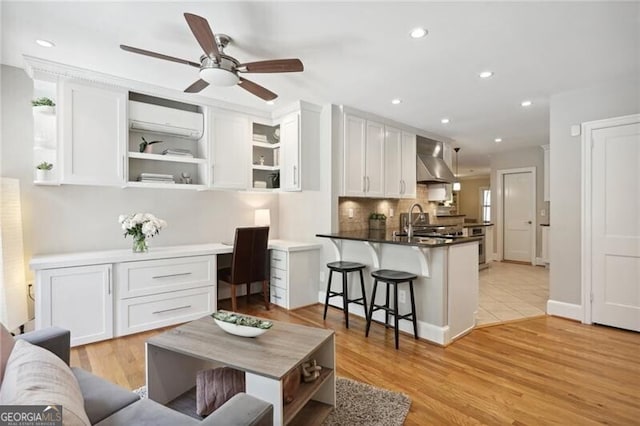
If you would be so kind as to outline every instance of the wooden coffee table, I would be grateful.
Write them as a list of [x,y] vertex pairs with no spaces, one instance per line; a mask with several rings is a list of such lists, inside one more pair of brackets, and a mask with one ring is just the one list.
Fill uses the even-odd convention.
[[[248,338],[231,335],[220,329],[211,317],[207,316],[153,337],[146,342],[146,381],[149,398],[163,404],[170,402],[195,386],[197,371],[224,366],[244,371],[246,379],[246,393],[271,403],[274,407],[274,425],[319,423],[328,415],[335,405],[335,350],[334,331],[274,321],[271,329],[259,337]],[[285,405],[283,401],[283,378],[292,370],[308,359],[314,359],[323,367],[321,375],[316,381],[301,384],[293,402]]]

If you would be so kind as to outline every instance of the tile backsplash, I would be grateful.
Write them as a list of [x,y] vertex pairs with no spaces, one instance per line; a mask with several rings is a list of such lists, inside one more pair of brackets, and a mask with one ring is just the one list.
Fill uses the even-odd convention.
[[[364,230],[368,230],[368,221],[370,213],[384,213],[387,217],[387,229],[397,229],[399,226],[399,214],[407,211],[414,202],[420,203],[429,217],[430,223],[436,223],[435,213],[438,203],[428,201],[426,185],[417,185],[417,197],[414,199],[400,199],[345,197],[339,197],[339,232]],[[352,217],[348,216],[352,213]]]

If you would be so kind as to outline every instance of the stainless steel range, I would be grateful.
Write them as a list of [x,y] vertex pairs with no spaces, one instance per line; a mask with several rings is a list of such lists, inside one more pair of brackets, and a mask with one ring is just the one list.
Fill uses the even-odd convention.
[[[457,238],[463,236],[463,229],[462,225],[447,225],[429,224],[428,213],[421,214],[417,213],[412,213],[413,234],[420,237],[428,237],[432,236],[436,237]],[[402,213],[399,215],[400,225],[400,235],[406,232],[408,225],[408,213]]]

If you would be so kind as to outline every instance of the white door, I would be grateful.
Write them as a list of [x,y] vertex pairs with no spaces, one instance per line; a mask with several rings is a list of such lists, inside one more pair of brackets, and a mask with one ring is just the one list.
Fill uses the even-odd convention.
[[343,177],[343,195],[348,196],[363,196],[366,188],[365,175],[365,162],[366,120],[352,115],[345,114],[344,119],[344,154]]
[[533,221],[533,197],[534,189],[533,174],[529,172],[503,174],[503,203],[504,217],[503,221],[504,237],[504,259],[512,261],[532,262]]
[[63,152],[62,183],[94,185],[120,185],[124,183],[125,159],[127,143],[127,91],[97,87],[65,81],[63,88],[62,111],[62,133],[61,144]]
[[399,198],[403,192],[402,179],[401,175],[402,169],[402,132],[398,129],[391,127],[386,127],[385,132],[384,152],[385,162],[384,179],[385,195],[387,197]]
[[366,148],[365,165],[366,187],[366,196],[371,197],[384,197],[384,191],[384,125],[376,122],[367,121],[366,130]]
[[640,121],[636,123],[596,129],[591,132],[592,150],[591,160],[592,164],[591,179],[592,185],[591,208],[592,217],[591,226],[592,237],[591,244],[592,260],[591,264],[592,278],[592,321],[598,323],[636,331],[640,331]]
[[56,326],[71,330],[71,345],[75,346],[106,339],[113,338],[113,298],[111,276],[111,265],[95,265],[93,266],[62,268],[42,271],[39,283],[41,291],[40,298],[42,317],[37,322],[38,327]]
[[301,190],[300,173],[300,117],[298,113],[294,113],[285,117],[280,125],[280,130],[281,134],[280,139],[281,143],[282,161],[280,175],[280,186],[283,191],[297,191]]
[[249,122],[246,117],[227,114],[211,113],[210,120],[211,150],[212,154],[211,165],[212,176],[210,185],[215,188],[226,189],[246,189],[248,185],[248,169],[250,161],[249,150]]

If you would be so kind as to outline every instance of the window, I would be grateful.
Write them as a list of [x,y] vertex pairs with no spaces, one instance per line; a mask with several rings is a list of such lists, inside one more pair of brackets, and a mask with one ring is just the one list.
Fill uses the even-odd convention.
[[491,218],[491,190],[488,188],[480,188],[480,198],[481,202],[480,209],[481,207],[480,217],[483,222],[490,222]]

